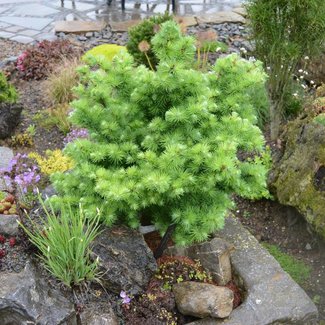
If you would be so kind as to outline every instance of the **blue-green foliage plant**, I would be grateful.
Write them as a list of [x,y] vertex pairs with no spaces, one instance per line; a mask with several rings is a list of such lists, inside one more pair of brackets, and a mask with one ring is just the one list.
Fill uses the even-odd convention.
[[185,245],[195,241],[203,241],[214,231],[222,227],[228,210],[233,207],[232,194],[254,199],[269,195],[266,188],[266,176],[268,169],[264,161],[264,139],[261,131],[257,126],[254,89],[264,89],[265,75],[259,62],[248,62],[235,55],[220,59],[210,71],[206,73],[193,69],[196,49],[194,38],[183,35],[176,23],[171,21],[163,24],[159,32],[152,40],[153,49],[160,61],[155,72],[143,66],[136,67],[131,54],[121,53],[110,62],[97,58],[88,58],[88,65],[80,68],[82,82],[77,88],[77,100],[73,102],[74,111],[72,117],[74,124],[89,130],[90,138],[70,143],[64,151],[75,160],[75,167],[68,173],[55,174],[52,179],[59,196],[53,199],[76,205],[81,202],[87,214],[91,215],[98,207],[102,212],[103,220],[108,226],[121,221],[134,229],[139,226],[143,218],[149,218],[163,234],[169,225],[175,224],[174,241],[179,245]]

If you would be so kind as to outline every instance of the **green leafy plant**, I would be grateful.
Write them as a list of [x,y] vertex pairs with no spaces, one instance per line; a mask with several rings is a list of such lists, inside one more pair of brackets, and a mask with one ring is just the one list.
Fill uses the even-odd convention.
[[[129,40],[127,44],[127,50],[134,58],[135,63],[139,65],[142,64],[147,65],[145,66],[150,67],[150,63],[154,68],[158,63],[158,59],[151,47],[151,40],[159,30],[162,23],[173,20],[173,16],[167,14],[154,16],[144,20],[139,24],[129,30]],[[144,41],[149,45],[148,50],[144,51],[139,49],[139,44]]]
[[[103,212],[103,220],[108,226],[119,220],[136,229],[146,218],[157,226],[163,234],[170,225],[175,225],[174,239],[177,244],[183,245],[196,241],[206,240],[210,233],[222,226],[228,210],[233,204],[231,197],[233,193],[250,198],[257,198],[267,195],[266,184],[267,168],[260,157],[264,152],[264,139],[261,131],[255,124],[257,120],[254,104],[255,89],[262,89],[265,77],[259,63],[248,62],[235,55],[218,60],[211,72],[205,73],[192,69],[196,51],[194,38],[183,35],[175,22],[170,21],[163,24],[159,32],[152,41],[153,48],[160,62],[155,72],[143,66],[134,67],[132,55],[122,53],[109,62],[103,59],[90,58],[89,65],[79,69],[84,83],[77,86],[78,98],[73,104],[72,121],[78,126],[89,130],[90,138],[78,140],[67,145],[65,151],[75,162],[75,166],[69,173],[54,174],[52,180],[60,196],[52,200],[65,201],[75,205],[81,202],[87,214],[92,215],[98,206]],[[241,151],[249,153],[247,159],[238,157]]]
[[266,243],[262,244],[269,252],[279,263],[282,268],[299,284],[303,284],[303,282],[307,280],[310,275],[311,271],[310,267],[308,266],[303,262],[298,260],[292,256],[288,254],[282,252],[278,246]]
[[97,265],[96,261],[92,262],[90,258],[90,245],[99,233],[99,214],[94,215],[90,222],[85,216],[81,205],[78,210],[72,210],[70,206],[64,204],[60,205],[59,214],[55,213],[53,208],[49,202],[49,208],[47,208],[41,198],[39,198],[41,205],[46,216],[42,221],[42,224],[38,224],[30,218],[29,219],[33,229],[28,229],[26,225],[20,224],[29,237],[32,243],[38,248],[40,252],[39,256],[44,263],[47,270],[53,275],[69,287],[80,285],[85,281],[97,280],[98,276],[96,271]]
[[0,71],[0,103],[4,102],[5,103],[14,103],[17,101],[18,97],[17,93],[14,87],[8,83],[8,82],[4,74]]
[[290,89],[293,81],[293,77],[298,65],[305,56],[312,56],[318,53],[324,48],[325,32],[325,2],[322,0],[299,1],[295,0],[247,0],[246,5],[252,37],[256,48],[255,51],[257,58],[263,61],[268,71],[269,75],[268,84],[270,103],[271,138],[274,140],[278,137],[285,110],[287,98],[285,97]]

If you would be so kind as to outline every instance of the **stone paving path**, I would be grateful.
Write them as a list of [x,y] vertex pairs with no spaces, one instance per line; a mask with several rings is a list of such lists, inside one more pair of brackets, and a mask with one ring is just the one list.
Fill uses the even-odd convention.
[[[47,39],[51,40],[56,38],[55,33],[55,22],[62,21],[103,21],[106,23],[113,23],[134,20],[138,20],[154,14],[166,12],[166,10],[171,11],[171,0],[160,1],[142,0],[138,2],[126,0],[126,7],[124,12],[120,9],[121,5],[119,0],[112,0],[112,4],[108,6],[106,0],[79,0],[75,1],[71,0],[0,0],[0,38],[8,39],[27,44],[37,40]],[[239,6],[242,0],[176,0],[177,6],[177,14],[181,16],[198,16],[210,14],[213,16],[216,12],[224,11],[228,12]]]

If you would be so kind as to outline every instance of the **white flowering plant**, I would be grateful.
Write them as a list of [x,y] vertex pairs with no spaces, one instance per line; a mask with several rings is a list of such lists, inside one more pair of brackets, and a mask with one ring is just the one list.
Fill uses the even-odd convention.
[[[324,48],[325,34],[325,0],[310,0],[306,1],[288,0],[246,0],[246,6],[251,33],[251,36],[255,46],[255,54],[258,59],[264,62],[265,67],[269,76],[268,85],[270,104],[271,139],[275,140],[278,137],[285,113],[289,97],[287,93],[299,94],[295,92],[292,93],[292,85],[294,81],[294,75],[298,75],[298,77],[301,81],[305,78],[297,71],[303,59],[308,62],[310,58],[316,55]],[[304,89],[307,86],[302,84]]]

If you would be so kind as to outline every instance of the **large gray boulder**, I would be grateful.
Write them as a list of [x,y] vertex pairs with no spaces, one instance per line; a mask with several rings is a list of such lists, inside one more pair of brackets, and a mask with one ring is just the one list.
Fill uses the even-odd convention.
[[133,294],[137,294],[146,289],[148,282],[157,269],[156,262],[151,251],[148,247],[142,235],[136,231],[126,227],[114,227],[104,230],[95,240],[92,250],[94,259],[98,258],[99,264],[99,271],[102,275],[101,280],[105,288],[118,294],[123,290]]
[[208,318],[190,323],[192,325],[215,325],[219,324],[230,325],[269,325],[277,324],[314,325],[318,324],[318,312],[316,306],[307,295],[300,287],[287,273],[283,271],[279,264],[238,221],[238,220],[231,216],[226,219],[224,229],[216,233],[215,236],[222,238],[233,244],[236,249],[231,256],[232,268],[239,284],[246,289],[245,297],[243,302],[240,306],[233,310],[229,317],[224,320],[219,320]]
[[0,325],[29,325],[33,324],[42,325],[76,325],[76,317],[73,304],[69,301],[57,290],[51,289],[32,264],[28,261],[24,270],[18,273],[13,273],[6,272],[0,273]]
[[[288,124],[284,144],[284,151],[282,156],[276,164],[271,174],[270,181],[274,192],[280,203],[297,209],[313,229],[325,239],[325,125],[318,123],[312,115],[306,115],[296,119]],[[312,109],[316,110],[325,109],[325,97],[319,98],[313,103]]]

